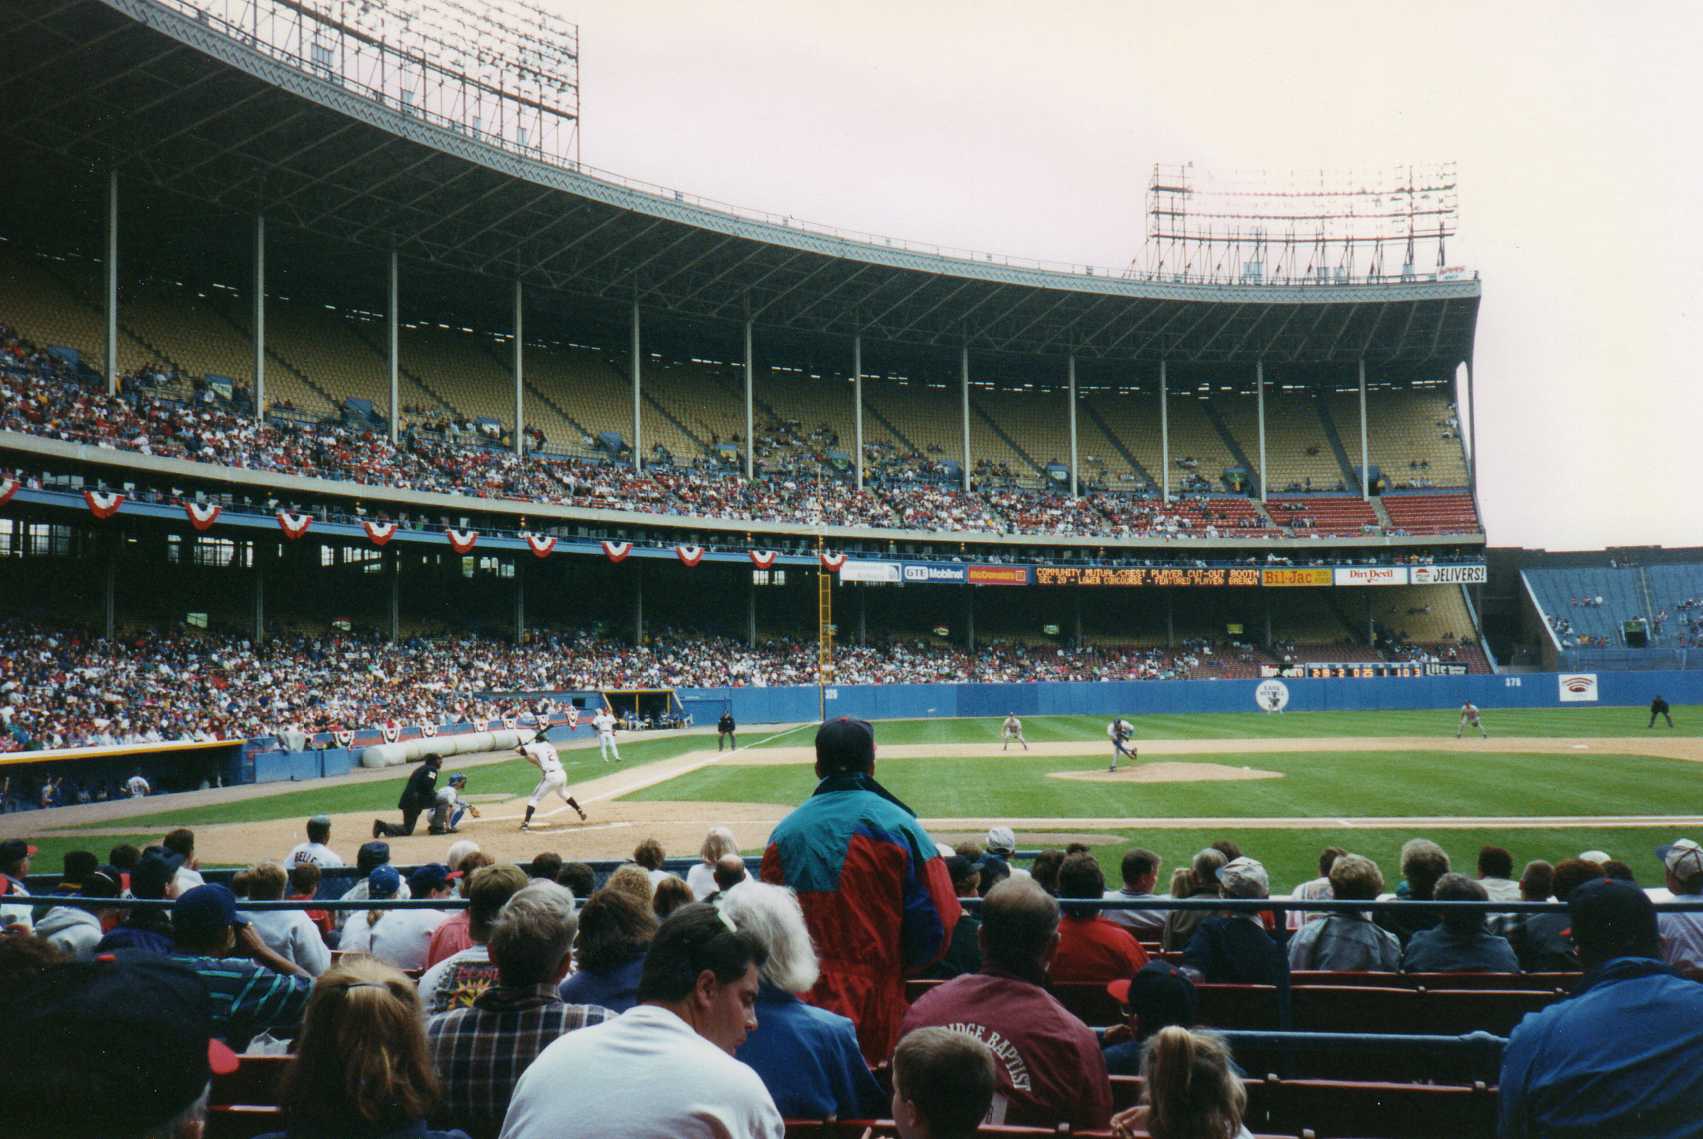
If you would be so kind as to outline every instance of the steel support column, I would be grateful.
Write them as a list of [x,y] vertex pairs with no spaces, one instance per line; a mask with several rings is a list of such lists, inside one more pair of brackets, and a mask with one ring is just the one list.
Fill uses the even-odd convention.
[[106,220],[106,235],[105,293],[104,368],[108,395],[116,395],[119,388],[118,333],[118,249],[119,193],[118,172],[116,168],[109,171]]
[[968,651],[974,653],[976,646],[974,597],[975,593],[974,587],[968,585],[964,587],[965,596],[964,605],[966,647]]
[[1266,501],[1267,493],[1267,480],[1266,476],[1267,464],[1265,413],[1265,382],[1263,370],[1263,360],[1256,362],[1256,389],[1257,401],[1259,469],[1258,474],[1259,498],[1262,503]]
[[1162,481],[1162,502],[1168,504],[1170,499],[1171,466],[1169,448],[1168,415],[1167,362],[1161,358],[1159,374]]
[[1079,448],[1078,439],[1078,424],[1076,359],[1073,352],[1068,358],[1068,390],[1069,470],[1069,486],[1070,494],[1073,499],[1077,497],[1079,488],[1078,463]]
[[1175,642],[1174,631],[1174,603],[1173,590],[1168,588],[1164,590],[1165,601],[1166,643],[1168,648],[1174,647]]
[[399,267],[397,251],[393,246],[389,252],[388,271],[387,353],[389,395],[389,433],[391,442],[395,443],[399,436],[400,410],[399,379]]
[[858,627],[857,632],[859,646],[865,645],[867,633],[867,590],[864,586],[857,589],[858,603]]
[[971,466],[971,443],[969,389],[969,350],[966,342],[961,349],[961,405],[962,427],[962,486],[965,493],[972,489]]
[[400,640],[400,610],[401,604],[400,585],[401,559],[399,549],[386,550],[387,575],[389,583],[388,638],[393,644]]
[[1358,360],[1358,386],[1361,474],[1361,488],[1363,500],[1369,500],[1369,444],[1367,410],[1367,393],[1365,360],[1362,358]]
[[253,380],[251,388],[256,420],[264,423],[266,406],[265,388],[265,215],[256,214],[253,298]]
[[[1478,501],[1476,427],[1477,423],[1474,380],[1474,363],[1470,358],[1465,362],[1467,379],[1468,441],[1469,446],[1468,463],[1469,486],[1476,506]],[[1456,419],[1459,423],[1460,417],[1457,409]]]
[[513,357],[514,391],[514,424],[513,447],[516,456],[525,456],[524,415],[524,311],[524,295],[522,282],[517,279],[514,286],[514,334]]
[[265,561],[263,552],[270,544],[262,541],[255,541],[253,545],[254,567],[253,641],[257,647],[265,640]]
[[631,307],[631,341],[630,345],[632,404],[632,426],[631,457],[635,473],[643,470],[641,407],[641,362],[640,358],[641,338],[639,304],[635,297]]
[[525,563],[517,557],[515,561],[515,614],[515,623],[514,638],[517,645],[524,644],[526,624],[525,613]]
[[1074,647],[1081,648],[1083,641],[1083,623],[1081,593],[1079,589],[1072,591],[1073,615],[1073,626],[1072,643]]
[[103,535],[104,558],[103,605],[103,620],[104,636],[110,641],[114,638],[116,626],[116,585],[118,566],[117,544],[110,535]]
[[754,377],[753,344],[753,325],[748,313],[748,303],[743,328],[744,363],[744,388],[745,478],[754,479]]
[[861,334],[856,334],[853,339],[854,435],[854,457],[856,477],[856,488],[861,491],[864,486],[865,477],[863,431],[863,412],[861,346]]
[[756,649],[757,639],[757,589],[754,573],[748,584],[747,629],[748,648]]
[[642,565],[633,565],[634,589],[634,645],[642,645],[644,637],[644,620],[643,609],[644,595],[642,577]]

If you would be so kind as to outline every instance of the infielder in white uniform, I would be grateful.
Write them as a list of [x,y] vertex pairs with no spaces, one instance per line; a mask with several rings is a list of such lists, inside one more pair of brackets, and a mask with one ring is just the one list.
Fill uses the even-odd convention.
[[1023,735],[1021,721],[1014,712],[1008,715],[1003,722],[1002,729],[1003,744],[1002,751],[1007,750],[1013,737],[1021,744],[1024,750],[1030,750]]
[[1456,739],[1461,738],[1463,731],[1469,724],[1478,730],[1482,738],[1488,738],[1487,733],[1481,724],[1479,711],[1469,700],[1463,703],[1460,711],[1460,715]]
[[599,710],[593,718],[593,724],[598,734],[600,751],[600,755],[604,762],[608,762],[611,752],[618,763],[621,759],[615,736],[617,720],[611,711],[606,707]]
[[530,830],[530,820],[546,794],[553,790],[570,806],[577,812],[582,821],[586,819],[586,814],[566,788],[566,776],[556,749],[548,742],[545,731],[540,730],[532,743],[520,746],[516,751],[540,770],[541,777],[528,800],[525,818],[520,829],[524,832]]
[[1108,772],[1116,772],[1120,755],[1136,762],[1138,749],[1132,745],[1128,747],[1124,746],[1133,739],[1133,726],[1126,720],[1121,717],[1116,717],[1108,724],[1107,733],[1113,748],[1112,761]]
[[130,797],[135,798],[144,797],[151,793],[151,788],[147,780],[139,772],[135,772],[126,782],[126,787]]

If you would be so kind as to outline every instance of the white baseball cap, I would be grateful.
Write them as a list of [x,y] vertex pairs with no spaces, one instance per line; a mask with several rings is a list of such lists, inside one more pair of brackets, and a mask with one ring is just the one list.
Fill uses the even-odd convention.
[[1703,872],[1703,847],[1693,840],[1682,838],[1657,850],[1658,857],[1662,858],[1666,869],[1678,879],[1682,881]]
[[989,829],[986,836],[985,846],[990,850],[1001,851],[1014,851],[1016,843],[1014,831],[1010,827],[996,826]]
[[1227,897],[1240,898],[1263,898],[1269,896],[1269,877],[1262,863],[1254,859],[1244,856],[1227,863],[1217,871],[1217,877]]
[[1607,852],[1599,850],[1589,850],[1582,853],[1578,856],[1580,860],[1595,862],[1600,864],[1610,861],[1611,857]]

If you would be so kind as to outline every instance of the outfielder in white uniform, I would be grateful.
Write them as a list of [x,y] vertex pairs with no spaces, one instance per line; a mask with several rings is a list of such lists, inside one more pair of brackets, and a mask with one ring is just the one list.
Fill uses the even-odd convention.
[[1109,772],[1116,772],[1120,755],[1129,759],[1136,762],[1138,749],[1132,745],[1125,747],[1133,738],[1133,725],[1120,716],[1108,723],[1107,734],[1114,748]]
[[516,751],[540,770],[541,777],[528,800],[525,818],[520,829],[524,831],[530,830],[530,821],[545,795],[552,790],[577,812],[582,821],[586,819],[586,814],[566,788],[566,776],[556,749],[548,742],[545,731],[540,730],[533,742],[519,747]]
[[598,734],[600,755],[604,762],[608,762],[611,754],[618,763],[621,759],[615,736],[617,721],[612,712],[606,707],[599,710],[593,718],[593,724]]
[[1008,715],[1003,722],[1002,729],[1003,744],[1002,751],[1007,750],[1013,737],[1021,744],[1024,750],[1030,750],[1023,735],[1021,721],[1014,712]]
[[1457,729],[1457,739],[1461,738],[1463,730],[1470,724],[1478,730],[1482,738],[1488,738],[1487,733],[1481,724],[1479,710],[1469,701],[1465,701],[1461,707],[1459,723]]

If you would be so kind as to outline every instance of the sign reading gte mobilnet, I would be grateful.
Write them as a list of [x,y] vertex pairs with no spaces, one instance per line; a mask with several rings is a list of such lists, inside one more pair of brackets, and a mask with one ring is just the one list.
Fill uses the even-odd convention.
[[1597,674],[1571,673],[1558,674],[1558,698],[1560,702],[1598,702]]

